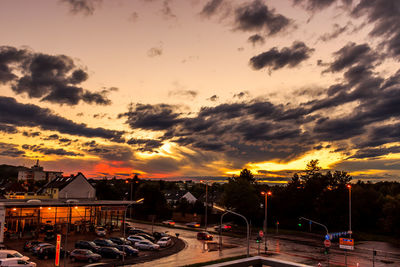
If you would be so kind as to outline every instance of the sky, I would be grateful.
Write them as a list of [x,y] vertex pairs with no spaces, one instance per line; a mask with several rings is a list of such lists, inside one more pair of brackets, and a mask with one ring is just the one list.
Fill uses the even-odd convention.
[[272,183],[283,183],[313,159],[318,159],[323,169],[347,171],[356,179],[367,181],[399,181],[400,167],[400,0],[255,0],[251,1],[203,0],[2,0],[0,6],[0,163],[31,167],[38,158],[45,169],[70,173],[82,172],[88,177],[112,177],[125,178],[137,174],[142,178],[227,177],[237,174],[244,168]]

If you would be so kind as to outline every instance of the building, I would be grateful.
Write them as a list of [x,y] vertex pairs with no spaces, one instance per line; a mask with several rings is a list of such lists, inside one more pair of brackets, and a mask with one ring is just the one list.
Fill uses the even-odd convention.
[[18,172],[18,181],[51,181],[56,178],[62,176],[63,172],[59,171],[44,171],[43,167],[39,165],[39,160],[37,160],[36,164],[29,169],[27,170],[22,170]]
[[77,175],[72,175],[68,177],[58,177],[49,182],[43,187],[39,190],[39,194],[47,195],[51,195],[53,199],[65,199],[69,198],[78,199],[95,199],[96,195],[96,189],[91,185],[83,174],[79,172]]

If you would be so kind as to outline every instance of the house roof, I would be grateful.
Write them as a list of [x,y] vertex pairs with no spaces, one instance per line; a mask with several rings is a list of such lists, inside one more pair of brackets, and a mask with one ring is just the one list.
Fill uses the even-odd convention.
[[[39,190],[40,193],[44,191],[46,190],[44,189],[53,188],[51,189],[58,188],[56,189],[61,190],[64,188],[74,180],[80,175],[82,175],[86,180],[86,177],[80,172],[78,172],[78,174],[65,177],[58,177],[49,182],[45,185]],[[92,186],[89,182],[87,183]]]

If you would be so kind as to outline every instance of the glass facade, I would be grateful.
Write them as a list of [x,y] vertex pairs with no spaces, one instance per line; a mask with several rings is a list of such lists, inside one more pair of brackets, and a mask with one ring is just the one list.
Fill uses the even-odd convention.
[[57,232],[61,233],[65,233],[67,222],[70,224],[70,232],[76,232],[83,233],[93,230],[95,226],[104,226],[108,228],[120,228],[123,220],[125,206],[71,206],[54,206],[32,207],[7,207],[6,210],[5,220],[6,224],[6,237],[12,237],[16,236],[20,237],[28,235],[34,236],[49,229],[53,229]]

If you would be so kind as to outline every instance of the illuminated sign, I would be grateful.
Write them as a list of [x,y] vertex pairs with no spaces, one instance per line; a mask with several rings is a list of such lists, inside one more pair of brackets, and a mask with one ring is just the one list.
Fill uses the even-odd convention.
[[354,250],[354,239],[346,238],[340,238],[339,241],[339,247],[343,249]]
[[60,260],[60,255],[61,239],[61,235],[59,234],[57,234],[56,250],[55,262],[55,266],[59,266]]

